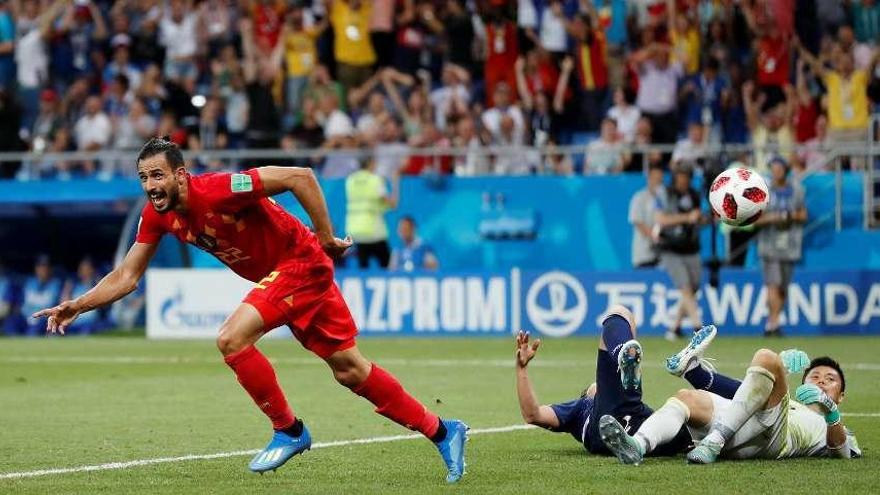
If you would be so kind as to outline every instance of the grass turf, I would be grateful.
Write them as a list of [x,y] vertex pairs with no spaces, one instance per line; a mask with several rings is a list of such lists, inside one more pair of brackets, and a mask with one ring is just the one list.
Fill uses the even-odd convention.
[[[846,417],[846,413],[880,413],[880,389],[875,384],[880,372],[880,338],[827,338],[772,340],[726,338],[722,335],[709,350],[722,372],[739,377],[757,347],[799,347],[812,355],[829,354],[842,360],[849,384],[843,409],[845,423],[856,432],[866,457],[851,461],[814,459],[726,462],[710,466],[686,466],[683,459],[651,459],[640,467],[619,466],[615,459],[590,456],[571,437],[535,429],[473,436],[468,446],[468,474],[457,487],[445,486],[443,464],[427,440],[329,447],[296,458],[278,472],[259,477],[247,471],[248,456],[178,462],[121,469],[0,480],[0,493],[266,493],[569,493],[652,492],[706,493],[803,492],[827,485],[845,493],[868,493],[877,490],[874,474],[880,467],[871,447],[880,441],[880,417]],[[236,382],[210,342],[178,341],[153,342],[128,338],[57,338],[28,340],[0,339],[0,474],[143,459],[261,448],[269,436],[268,424]],[[511,340],[361,340],[364,353],[397,375],[410,391],[444,417],[460,417],[476,428],[516,425],[521,422],[515,395]],[[290,341],[266,341],[260,346],[276,363],[279,378],[298,415],[308,423],[316,442],[402,434],[408,432],[372,412],[369,404],[336,384],[324,364]],[[593,379],[596,341],[592,339],[546,340],[530,371],[540,400],[547,403],[572,399]],[[686,383],[661,371],[662,359],[681,345],[647,337],[643,382],[646,401],[655,408]]]

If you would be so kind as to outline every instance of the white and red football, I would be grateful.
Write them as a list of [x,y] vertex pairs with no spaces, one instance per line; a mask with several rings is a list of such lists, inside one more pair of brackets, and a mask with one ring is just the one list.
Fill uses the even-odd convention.
[[710,187],[709,200],[714,213],[725,223],[734,226],[744,226],[755,222],[761,215],[769,203],[769,189],[764,179],[757,173],[748,169],[735,167],[726,170],[717,176]]

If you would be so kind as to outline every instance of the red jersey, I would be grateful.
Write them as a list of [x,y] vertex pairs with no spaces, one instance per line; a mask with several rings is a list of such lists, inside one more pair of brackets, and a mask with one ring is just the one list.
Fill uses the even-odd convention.
[[267,276],[283,261],[293,260],[302,261],[303,276],[310,265],[329,262],[329,258],[322,251],[316,237],[306,226],[271,199],[264,196],[263,185],[256,168],[239,173],[208,173],[197,176],[188,176],[188,210],[184,215],[173,210],[160,215],[149,202],[143,209],[135,242],[156,244],[164,233],[170,233],[183,242],[189,243],[212,254],[243,278],[256,282]]

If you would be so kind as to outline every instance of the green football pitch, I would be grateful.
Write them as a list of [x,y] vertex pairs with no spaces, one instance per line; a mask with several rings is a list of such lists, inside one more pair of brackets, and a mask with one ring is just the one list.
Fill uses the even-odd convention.
[[[817,459],[725,462],[710,466],[687,466],[682,458],[648,460],[642,467],[620,466],[614,458],[589,456],[571,436],[523,428],[515,396],[512,340],[425,340],[362,339],[363,353],[397,375],[411,392],[444,417],[463,418],[473,429],[467,452],[468,473],[458,486],[445,486],[443,464],[431,444],[372,412],[370,404],[337,385],[324,364],[291,341],[275,340],[260,345],[274,362],[281,382],[297,414],[309,425],[318,448],[261,477],[246,470],[251,450],[263,447],[270,434],[267,422],[240,387],[210,341],[152,341],[125,337],[0,340],[0,493],[384,493],[757,493],[812,493],[826,490],[845,493],[876,493],[880,462],[873,447],[880,442],[880,338],[829,338],[772,340],[727,338],[722,334],[709,351],[720,371],[740,377],[753,351],[763,345],[776,349],[799,347],[813,356],[829,353],[843,363],[849,388],[842,409],[846,425],[856,432],[865,457],[850,461]],[[596,339],[546,340],[530,371],[540,400],[547,404],[577,397],[594,375]],[[663,372],[662,359],[680,346],[649,337],[642,340],[645,350],[643,383],[647,402],[655,408],[686,383]]]

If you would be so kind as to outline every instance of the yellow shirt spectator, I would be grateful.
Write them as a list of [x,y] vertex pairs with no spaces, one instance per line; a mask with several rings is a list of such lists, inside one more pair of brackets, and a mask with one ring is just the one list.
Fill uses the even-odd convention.
[[676,62],[681,63],[687,74],[694,74],[699,71],[700,61],[700,36],[697,29],[691,27],[684,33],[674,29],[670,33],[670,38],[673,46],[672,55],[672,63]]
[[828,71],[825,76],[825,83],[827,90],[827,97],[829,124],[829,130],[862,130],[867,128],[869,121],[869,105],[867,96],[868,74],[865,70],[854,70],[847,81],[839,73],[835,71]]
[[284,42],[287,73],[289,77],[301,77],[308,76],[317,62],[316,39],[320,33],[313,28],[306,28],[299,31],[291,31],[286,34]]
[[369,25],[371,14],[371,2],[367,0],[334,0],[331,9],[330,18],[334,33],[334,51],[335,59],[339,62],[355,66],[369,66],[375,63],[376,56],[369,37]]

